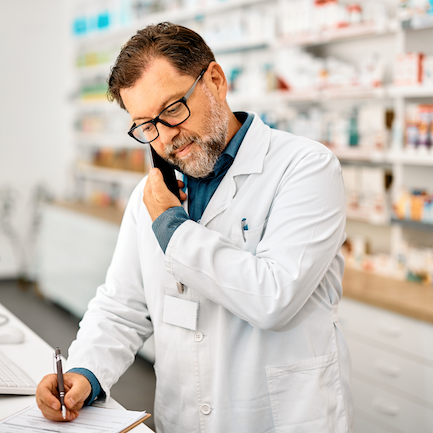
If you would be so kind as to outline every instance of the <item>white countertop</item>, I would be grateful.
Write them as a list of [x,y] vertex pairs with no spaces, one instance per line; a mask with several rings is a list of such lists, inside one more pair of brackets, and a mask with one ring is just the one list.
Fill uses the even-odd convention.
[[[13,326],[21,329],[25,335],[25,342],[18,344],[0,344],[0,350],[20,367],[37,383],[46,375],[53,372],[53,359],[54,349],[50,346],[34,332],[2,305],[0,303],[0,314],[7,316],[10,322],[1,326]],[[0,420],[26,407],[35,403],[35,396],[0,395]],[[141,424],[132,430],[133,432],[142,433],[150,433],[153,431],[144,424]],[[124,409],[121,405],[111,398],[104,406],[115,409]]]

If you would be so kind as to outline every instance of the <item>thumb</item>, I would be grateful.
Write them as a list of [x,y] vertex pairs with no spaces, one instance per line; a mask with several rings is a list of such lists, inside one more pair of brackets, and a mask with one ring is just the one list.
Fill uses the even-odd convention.
[[170,193],[166,184],[165,184],[163,176],[161,171],[157,168],[153,168],[149,173],[149,178],[153,196],[157,201],[164,196],[168,193]]
[[84,376],[80,374],[76,373],[69,373],[66,378],[65,374],[65,382],[70,388],[67,392],[65,396],[65,404],[68,409],[73,409],[77,404],[81,407],[84,402],[91,393],[92,388],[88,379]]

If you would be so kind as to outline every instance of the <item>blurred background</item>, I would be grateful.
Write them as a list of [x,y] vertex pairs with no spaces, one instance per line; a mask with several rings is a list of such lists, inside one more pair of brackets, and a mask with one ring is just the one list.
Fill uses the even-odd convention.
[[[347,240],[343,248],[346,259],[343,301],[340,308],[340,321],[346,333],[352,354],[357,432],[433,432],[433,285],[433,0],[79,0],[60,1],[52,0],[0,0],[0,76],[2,85],[0,105],[0,301],[55,346],[61,337],[40,326],[34,305],[40,305],[40,314],[53,314],[53,324],[67,315],[71,329],[63,344],[65,353],[88,303],[105,277],[116,241],[122,215],[130,193],[149,168],[146,151],[126,134],[131,124],[126,112],[106,100],[107,76],[122,45],[137,31],[147,24],[170,20],[198,31],[213,50],[229,81],[228,103],[233,110],[255,111],[268,125],[317,140],[329,147],[341,161],[347,197]],[[153,341],[146,343],[137,361],[142,369],[136,373],[153,381]],[[113,396],[131,410],[130,404],[120,393]],[[152,384],[144,390],[153,399]]]

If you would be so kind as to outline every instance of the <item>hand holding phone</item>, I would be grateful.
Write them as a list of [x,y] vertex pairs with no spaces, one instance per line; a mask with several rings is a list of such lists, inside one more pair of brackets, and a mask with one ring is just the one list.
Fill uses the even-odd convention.
[[150,159],[152,168],[158,168],[162,173],[165,183],[170,191],[175,194],[178,199],[181,200],[179,191],[179,187],[175,175],[173,166],[158,155],[151,145],[149,145],[151,157]]

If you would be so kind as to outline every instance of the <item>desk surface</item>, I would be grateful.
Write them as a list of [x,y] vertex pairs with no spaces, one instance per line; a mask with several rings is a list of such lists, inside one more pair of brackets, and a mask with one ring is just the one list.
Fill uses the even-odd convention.
[[[0,303],[0,314],[4,314],[9,318],[9,322],[5,326],[12,326],[20,328],[25,333],[25,341],[20,344],[0,344],[0,350],[11,359],[20,367],[37,383],[47,374],[53,371],[53,357],[54,349],[50,346],[8,310]],[[35,403],[35,396],[0,395],[0,420],[26,407]],[[131,431],[135,433],[150,433],[153,431],[142,423]],[[116,409],[123,409],[121,405],[111,398],[104,406]]]
[[433,323],[433,292],[432,287],[428,287],[418,283],[398,280],[348,268],[346,267],[343,280],[343,297],[350,298],[379,307],[423,321]]

